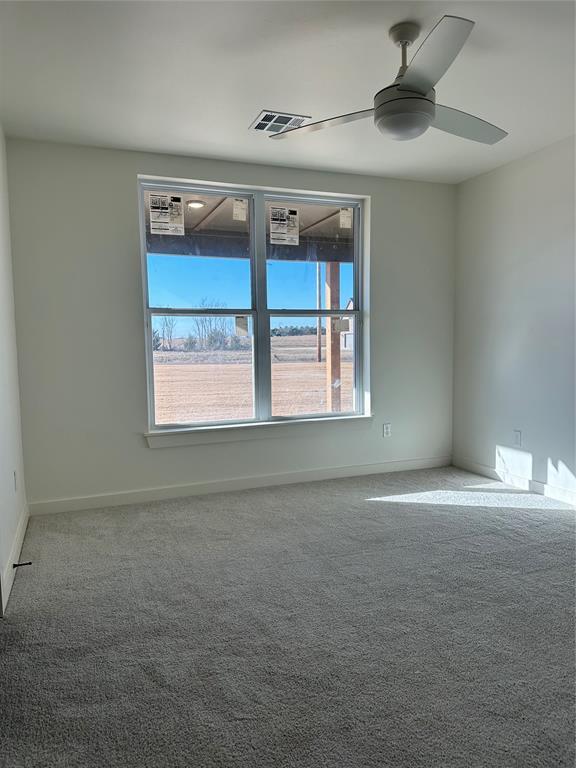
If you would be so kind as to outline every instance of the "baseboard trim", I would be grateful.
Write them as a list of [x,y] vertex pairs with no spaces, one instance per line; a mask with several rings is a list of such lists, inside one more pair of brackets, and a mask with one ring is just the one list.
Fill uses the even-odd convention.
[[576,506],[576,491],[529,479],[509,473],[498,472],[494,467],[488,466],[465,457],[454,457],[453,462],[454,466],[492,479],[507,483],[512,486],[546,496],[552,499]]
[[4,615],[14,581],[17,569],[13,569],[13,564],[19,561],[21,551],[29,519],[29,510],[25,507],[20,518],[4,570],[2,574],[1,595],[0,616]]
[[38,515],[110,507],[227,491],[243,490],[254,488],[383,473],[398,471],[444,467],[451,464],[451,456],[395,460],[363,465],[354,465],[234,478],[223,480],[151,488],[88,496],[39,501],[29,503],[30,514],[34,516]]

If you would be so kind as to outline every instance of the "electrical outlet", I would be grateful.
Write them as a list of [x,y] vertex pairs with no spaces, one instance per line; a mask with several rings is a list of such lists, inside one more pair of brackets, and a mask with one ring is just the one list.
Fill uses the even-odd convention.
[[516,430],[513,430],[514,438],[514,446],[517,447],[521,447],[522,445],[522,431],[518,429],[514,429]]
[[384,423],[383,426],[382,433],[383,437],[391,437],[392,433],[391,427],[391,423]]

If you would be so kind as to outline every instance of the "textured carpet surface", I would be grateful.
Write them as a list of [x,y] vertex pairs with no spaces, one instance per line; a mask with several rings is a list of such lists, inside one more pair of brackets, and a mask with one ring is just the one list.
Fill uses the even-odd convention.
[[574,515],[568,506],[453,469],[391,474],[215,495],[113,509],[46,516],[31,520],[22,556],[35,564],[19,571],[5,621],[0,621],[0,764],[3,768],[30,767],[343,768],[491,768],[574,766]]

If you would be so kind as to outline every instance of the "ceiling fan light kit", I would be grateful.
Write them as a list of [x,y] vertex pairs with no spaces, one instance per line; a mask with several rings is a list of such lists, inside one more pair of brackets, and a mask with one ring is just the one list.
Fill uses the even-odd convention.
[[371,117],[380,132],[390,138],[401,141],[415,139],[432,127],[447,133],[484,144],[494,144],[507,136],[507,132],[477,117],[452,108],[437,104],[435,86],[451,65],[464,45],[474,25],[473,21],[459,17],[446,15],[435,26],[418,49],[411,61],[407,65],[407,48],[419,37],[420,27],[415,22],[407,21],[394,25],[389,31],[390,39],[401,48],[402,61],[396,80],[390,85],[377,92],[373,101],[373,108],[346,114],[279,132],[269,137],[275,140],[281,140],[294,135],[308,133]]
[[407,92],[400,92],[397,85],[393,85],[377,93],[374,98],[374,122],[380,132],[396,140],[410,140],[423,134],[433,122],[435,115],[435,94],[432,90],[432,98],[414,95],[414,97]]

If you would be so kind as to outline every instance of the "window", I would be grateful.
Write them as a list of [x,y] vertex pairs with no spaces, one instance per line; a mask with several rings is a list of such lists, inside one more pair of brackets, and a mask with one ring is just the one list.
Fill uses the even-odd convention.
[[359,200],[212,187],[142,180],[141,206],[150,428],[160,429],[362,414],[364,409],[362,347],[361,204]]

